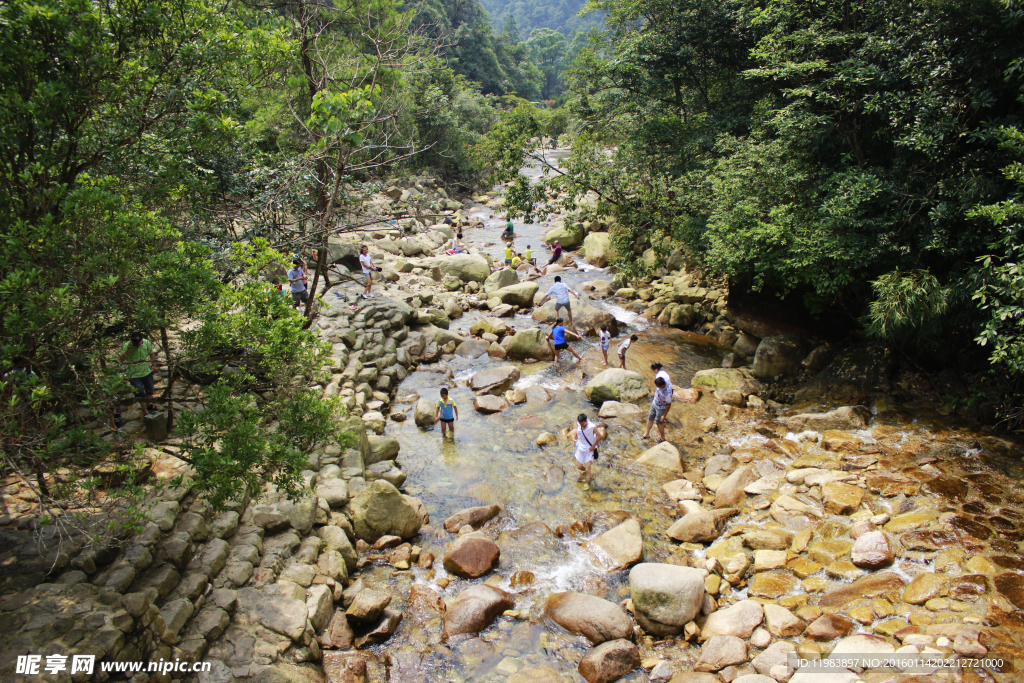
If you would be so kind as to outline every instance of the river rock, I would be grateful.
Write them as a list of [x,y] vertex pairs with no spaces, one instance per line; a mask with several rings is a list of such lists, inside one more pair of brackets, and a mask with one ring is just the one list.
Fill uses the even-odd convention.
[[435,259],[432,265],[436,265],[442,273],[453,276],[464,282],[485,282],[490,273],[490,267],[488,262],[483,256],[476,254],[454,254]]
[[641,415],[642,409],[637,405],[630,403],[623,403],[616,401],[605,401],[599,410],[598,417],[603,418],[635,417]]
[[808,430],[823,432],[830,430],[856,430],[866,428],[871,415],[869,411],[863,406],[845,406],[823,413],[804,413],[792,416],[784,421],[786,425],[793,433]]
[[488,353],[490,343],[486,341],[477,339],[469,339],[459,344],[454,353],[459,356],[471,359],[475,359]]
[[588,383],[585,388],[586,397],[596,405],[600,406],[606,401],[620,401],[635,402],[647,396],[649,391],[641,375],[635,372],[616,368],[611,368],[601,372]]
[[630,589],[637,621],[646,632],[656,636],[665,636],[680,633],[685,625],[694,619],[703,606],[705,593],[704,572],[695,568],[657,563],[643,563],[633,567],[629,575]]
[[507,324],[499,318],[493,317],[489,317],[484,319],[476,321],[470,328],[470,334],[477,336],[487,334],[492,334],[499,338],[504,336],[508,331]]
[[662,489],[668,497],[675,501],[690,500],[701,500],[701,495],[693,483],[685,479],[677,479],[662,485]]
[[519,369],[512,365],[502,365],[473,374],[468,385],[476,394],[485,394],[500,395],[510,388],[520,377]]
[[426,399],[421,398],[416,403],[414,411],[414,418],[416,425],[422,428],[432,427],[435,423],[436,404]]
[[768,675],[768,673],[774,666],[786,666],[789,654],[797,652],[796,647],[793,643],[785,641],[777,641],[750,661],[757,672],[763,675]]
[[891,572],[880,572],[863,576],[850,584],[829,592],[819,598],[818,605],[824,607],[841,607],[851,602],[864,598],[884,597],[898,599],[900,591],[904,588],[903,579]]
[[497,615],[514,607],[512,596],[504,591],[485,584],[477,584],[463,591],[453,602],[449,603],[444,616],[444,627],[442,637],[446,639],[459,634],[475,634],[486,628]]
[[743,534],[742,539],[744,545],[754,550],[785,550],[789,548],[793,542],[794,536],[792,532],[782,529],[754,529]]
[[584,239],[584,231],[582,226],[574,222],[567,223],[563,221],[555,221],[545,235],[544,240],[546,244],[551,245],[557,240],[563,248],[568,250],[576,248]]
[[706,623],[701,630],[700,640],[703,641],[715,636],[722,635],[735,636],[741,638],[750,638],[755,629],[762,623],[765,614],[761,605],[757,601],[746,599],[726,608],[717,610],[707,617]]
[[673,677],[668,683],[721,683],[722,679],[716,675],[709,673],[688,671],[679,674]]
[[572,592],[562,592],[549,595],[545,604],[544,615],[575,635],[585,636],[594,645],[613,640],[630,638],[632,634],[632,622],[622,608],[612,602],[587,594]]
[[[573,321],[572,328],[583,334],[595,334],[602,324],[607,326],[613,336],[618,335],[618,323],[612,314],[602,309],[597,308],[583,301],[573,301],[571,305]],[[534,321],[547,324],[554,323],[557,318],[565,316],[564,311],[556,313],[554,300],[550,300],[541,307],[536,309],[532,316]]]
[[364,588],[354,596],[345,613],[348,620],[358,623],[366,624],[375,621],[380,617],[384,610],[391,602],[393,596],[380,591]]
[[635,519],[629,518],[617,526],[582,544],[607,571],[618,571],[630,567],[643,560],[643,544],[640,524]]
[[698,371],[691,380],[691,388],[702,389],[714,392],[719,401],[734,393],[745,399],[749,396],[761,392],[761,385],[748,368],[713,368],[705,370]]
[[444,528],[451,533],[456,533],[464,526],[468,525],[477,530],[484,524],[498,515],[502,510],[501,505],[493,504],[494,505],[483,506],[464,509],[454,514],[445,520],[444,524]]
[[606,267],[609,263],[613,253],[610,237],[607,233],[595,232],[591,232],[585,237],[583,246],[586,259],[592,264],[597,267],[602,268]]
[[856,566],[872,570],[891,565],[894,560],[893,551],[886,535],[881,531],[869,531],[858,536],[851,550],[851,561]]
[[828,657],[837,658],[849,657],[855,655],[880,655],[891,654],[895,652],[895,646],[884,638],[878,636],[865,634],[857,634],[843,638],[838,642]]
[[523,282],[518,284],[514,284],[494,291],[490,296],[499,298],[503,304],[525,308],[530,308],[538,290],[538,286],[536,282]]
[[554,356],[554,351],[544,331],[538,328],[533,328],[517,332],[512,338],[506,350],[507,358],[515,360],[552,360]]
[[709,543],[718,538],[724,531],[725,517],[709,512],[694,512],[683,516],[670,527],[666,533],[669,537],[680,542],[699,543]]
[[500,550],[496,543],[478,533],[471,533],[460,537],[455,540],[444,556],[443,563],[445,570],[452,574],[465,578],[477,578],[490,572],[498,563],[500,559]]
[[733,507],[746,499],[744,488],[751,484],[758,479],[757,471],[753,466],[747,465],[737,469],[729,475],[716,491],[715,508],[724,508]]
[[770,634],[778,638],[785,638],[799,635],[804,631],[806,624],[787,609],[779,605],[771,603],[764,603],[763,608],[766,625]]
[[708,672],[718,671],[732,665],[742,664],[748,661],[748,653],[746,643],[738,637],[726,635],[718,635],[709,639],[703,645],[700,657],[694,666],[694,670]]
[[905,587],[903,594],[903,601],[910,604],[917,605],[923,604],[932,598],[936,597],[946,586],[948,582],[948,578],[941,575],[930,573],[925,573],[917,576]]
[[483,286],[483,290],[486,294],[490,294],[502,288],[518,284],[519,280],[517,272],[511,268],[507,267],[491,273],[485,280]]
[[683,471],[682,458],[678,449],[667,441],[663,441],[644,452],[636,461],[641,464],[651,466],[681,474]]
[[791,575],[778,572],[758,572],[748,586],[748,596],[771,599],[777,599],[795,589],[798,585],[797,579]]
[[823,498],[823,502],[826,509],[833,514],[840,515],[849,515],[859,510],[864,494],[864,490],[858,487],[838,482],[828,482],[820,485]]
[[791,373],[800,368],[800,363],[808,353],[807,344],[803,338],[798,335],[789,334],[767,337],[761,340],[754,355],[752,370],[754,376],[763,379],[767,379]]
[[806,638],[814,640],[831,640],[848,634],[853,630],[854,626],[852,621],[839,615],[830,613],[825,613],[809,624],[803,634]]
[[621,639],[609,641],[595,647],[588,652],[579,663],[578,670],[581,676],[589,683],[612,683],[640,665],[641,659],[638,648],[628,640]]
[[237,590],[238,611],[251,621],[259,623],[274,632],[285,636],[294,641],[301,640],[308,617],[308,609],[305,600],[269,593],[249,587]]
[[422,525],[422,517],[392,484],[382,479],[372,481],[349,502],[350,517],[356,537],[373,544],[380,536],[395,535],[407,540],[417,534]]
[[508,404],[502,397],[486,394],[475,397],[474,402],[474,408],[479,412],[483,414],[492,414],[501,412],[508,408]]

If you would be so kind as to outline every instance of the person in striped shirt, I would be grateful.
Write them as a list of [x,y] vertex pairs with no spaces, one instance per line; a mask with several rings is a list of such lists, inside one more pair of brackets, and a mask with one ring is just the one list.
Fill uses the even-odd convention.
[[665,429],[664,425],[673,400],[673,388],[667,373],[662,370],[660,364],[656,364],[655,391],[648,417],[646,429],[640,439],[648,439],[652,427],[656,426],[659,436],[658,443],[665,440]]

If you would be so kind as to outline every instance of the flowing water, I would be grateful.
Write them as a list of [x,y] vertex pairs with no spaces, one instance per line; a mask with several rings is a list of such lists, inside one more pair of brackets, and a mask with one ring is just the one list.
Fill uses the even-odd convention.
[[[368,584],[388,590],[406,616],[395,636],[373,649],[389,664],[389,681],[474,682],[583,681],[575,667],[590,645],[542,619],[544,599],[553,592],[575,589],[619,602],[629,597],[626,571],[608,573],[595,563],[581,543],[620,522],[625,512],[642,521],[645,561],[664,561],[681,552],[703,557],[704,548],[678,546],[663,533],[681,513],[660,487],[679,476],[634,464],[634,458],[651,444],[639,439],[646,413],[635,418],[608,420],[608,439],[595,466],[592,489],[585,491],[577,480],[571,447],[565,437],[543,449],[533,443],[539,434],[570,428],[581,411],[595,419],[596,411],[581,393],[587,378],[605,368],[595,339],[573,343],[584,363],[563,353],[560,365],[544,362],[518,364],[522,375],[515,387],[530,388],[527,402],[488,417],[475,411],[467,379],[480,370],[507,362],[486,357],[474,360],[457,357],[412,372],[400,385],[395,409],[411,409],[417,397],[435,400],[441,387],[448,386],[459,410],[454,439],[442,439],[439,427],[423,431],[411,420],[388,423],[387,434],[401,441],[399,460],[408,477],[406,491],[424,501],[432,521],[414,542],[437,558],[432,568],[398,571],[380,562],[359,574]],[[1024,608],[1021,549],[1024,496],[1017,481],[1022,473],[1019,455],[1006,444],[918,408],[917,413],[891,410],[880,403],[872,431],[858,434],[884,467],[904,472],[913,485],[926,479],[919,496],[869,497],[875,511],[889,510],[893,516],[909,510],[957,514],[950,524],[965,531],[954,544],[969,553],[989,555],[1003,578],[993,580],[1004,599],[971,601],[969,613],[997,629],[1003,640],[988,649],[1024,657],[1019,609]],[[630,350],[629,367],[652,380],[649,363],[663,362],[677,387],[687,387],[696,370],[719,366],[724,351],[702,336],[668,328],[645,328],[632,312],[596,299],[588,303],[611,311],[622,324],[619,335],[638,332],[642,339]],[[448,575],[439,562],[453,536],[442,529],[443,519],[463,508],[494,503],[502,505],[503,513],[483,528],[501,547],[500,567],[482,579],[468,580]],[[443,642],[441,613],[416,600],[414,586],[428,586],[448,602],[480,580],[514,593],[516,615],[499,617],[478,637]],[[770,451],[780,464],[820,447],[791,434],[772,433],[744,411],[722,427],[737,453]],[[687,467],[712,454],[698,425],[706,416],[719,414],[716,402],[706,399],[695,405],[675,406],[669,420],[669,440],[681,448]],[[482,206],[472,206],[468,215],[484,219],[484,229],[467,229],[464,241],[500,260],[503,217]],[[675,640],[653,641],[648,638],[639,643],[643,656],[669,659],[677,672],[687,669],[699,653],[699,646]],[[542,240],[547,224],[516,224],[517,248],[530,244],[540,264],[548,259]],[[735,517],[720,543],[736,542],[742,529],[772,521],[764,508]],[[894,569],[907,578],[934,565],[934,554],[905,552]],[[613,277],[606,270],[590,268],[560,273],[577,292],[584,281]],[[821,539],[849,531],[850,519],[832,516],[816,532]],[[470,325],[486,314],[471,310],[451,327],[467,337]],[[507,321],[518,330],[536,325],[527,312]],[[980,672],[978,680],[1012,680],[1012,673]],[[637,669],[621,681],[647,681],[647,673]],[[844,582],[827,576],[826,592]],[[538,280],[543,293],[553,277]],[[743,598],[742,587],[729,597]],[[878,621],[862,626],[868,633]]]

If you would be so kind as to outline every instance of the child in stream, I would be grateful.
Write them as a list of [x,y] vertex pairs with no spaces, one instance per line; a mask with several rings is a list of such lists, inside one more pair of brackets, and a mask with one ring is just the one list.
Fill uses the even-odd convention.
[[584,490],[589,490],[592,474],[591,470],[592,462],[598,458],[597,444],[602,440],[602,434],[598,433],[595,424],[590,421],[585,413],[580,413],[578,417],[577,425],[573,435],[575,445],[576,469],[585,473]]
[[456,403],[449,396],[448,388],[442,388],[440,391],[440,400],[436,403],[435,420],[440,419],[442,427],[442,437],[443,439],[449,430],[453,439],[454,437],[454,422],[458,417],[458,412]]
[[562,350],[569,350],[578,360],[582,360],[581,356],[573,349],[569,345],[567,341],[567,334],[578,340],[582,338],[575,333],[569,331],[564,327],[562,318],[558,318],[552,330],[546,337],[553,342],[555,357],[554,361],[557,366],[560,359],[560,354]]
[[607,324],[603,324],[600,326],[599,339],[600,347],[602,352],[604,361],[606,366],[609,366],[607,354],[609,348],[611,335],[607,328]]
[[638,341],[638,337],[636,334],[632,334],[629,338],[623,341],[618,347],[618,354],[620,361],[620,369],[626,369],[626,353],[632,342]]

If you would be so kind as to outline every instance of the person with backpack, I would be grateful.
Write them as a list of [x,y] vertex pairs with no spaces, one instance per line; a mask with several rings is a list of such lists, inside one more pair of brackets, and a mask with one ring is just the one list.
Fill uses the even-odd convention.
[[598,451],[597,447],[603,437],[596,429],[596,425],[590,421],[584,412],[578,415],[576,428],[573,435],[573,439],[575,443],[575,456],[577,470],[585,474],[583,490],[589,490],[592,476],[592,462],[598,458]]

